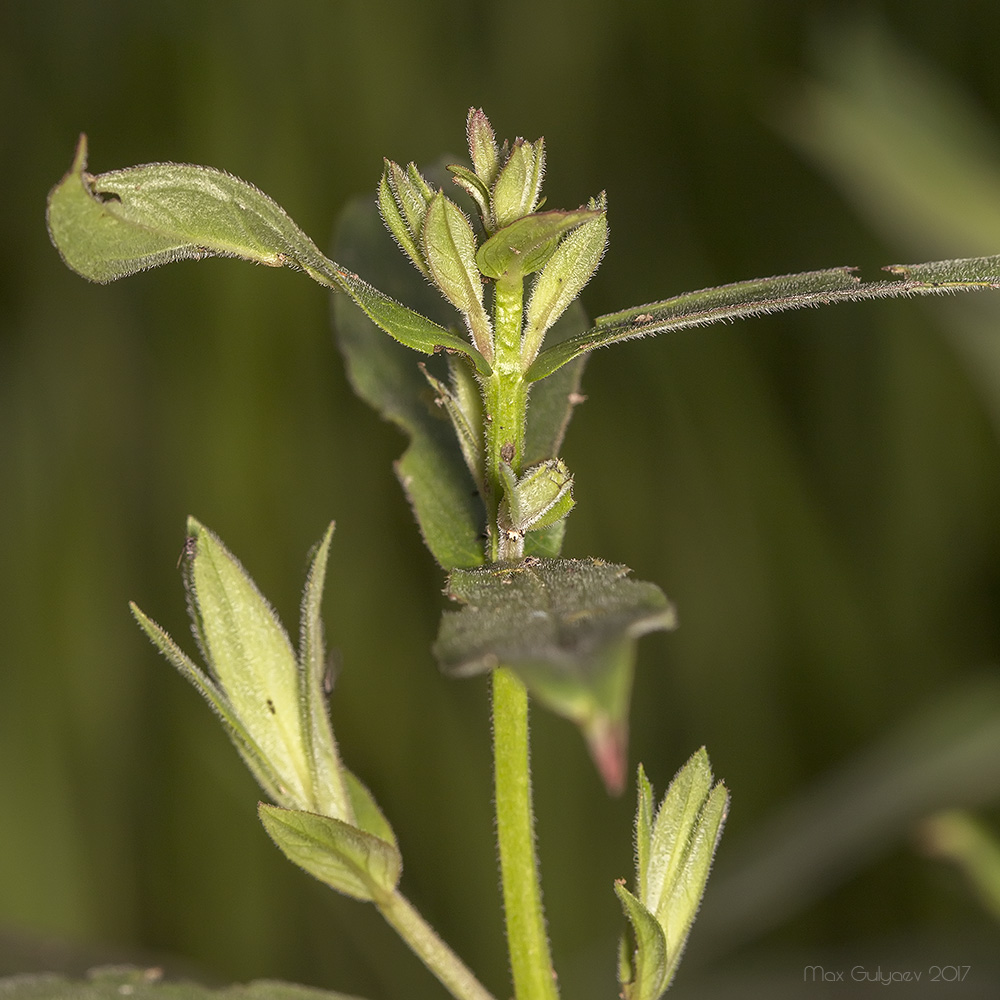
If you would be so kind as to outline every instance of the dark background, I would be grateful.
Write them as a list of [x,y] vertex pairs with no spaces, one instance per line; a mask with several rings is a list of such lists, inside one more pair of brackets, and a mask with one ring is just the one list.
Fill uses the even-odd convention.
[[[63,267],[44,232],[44,195],[68,167],[79,131],[88,132],[94,172],[160,159],[212,164],[257,183],[324,246],[346,199],[374,192],[383,157],[424,162],[462,150],[467,107],[483,106],[501,136],[547,137],[549,205],[569,208],[608,190],[611,249],[583,301],[594,314],[742,278],[851,263],[871,277],[882,264],[1000,252],[1000,7],[991,1],[872,0],[641,2],[170,2],[38,0],[0,7],[0,126],[5,152],[0,296],[0,973],[143,960],[211,982],[279,976],[372,998],[442,995],[370,909],[327,892],[281,859],[255,819],[256,787],[198,697],[153,651],[126,614],[131,597],[181,639],[187,632],[177,562],[188,512],[220,532],[294,630],[307,550],[337,518],[325,619],[345,662],[331,709],[346,761],[374,790],[402,841],[405,890],[502,999],[508,990],[493,850],[486,683],[443,680],[428,653],[442,606],[442,575],[422,546],[390,467],[404,440],[352,397],[330,336],[327,295],[299,275],[220,260],[170,267],[108,287],[89,286]],[[659,790],[702,743],[733,792],[733,810],[676,996],[803,996],[802,968],[906,970],[970,964],[964,984],[937,984],[935,995],[996,996],[999,927],[956,869],[926,855],[919,820],[947,806],[969,807],[996,832],[1000,818],[1000,517],[1000,295],[984,293],[957,299],[851,305],[686,332],[597,353],[564,452],[578,484],[565,552],[625,562],[677,601],[681,629],[642,641],[631,747]],[[553,944],[566,998],[612,997],[620,911],[610,886],[631,871],[632,795],[608,801],[571,726],[537,711],[533,754],[540,851]]]

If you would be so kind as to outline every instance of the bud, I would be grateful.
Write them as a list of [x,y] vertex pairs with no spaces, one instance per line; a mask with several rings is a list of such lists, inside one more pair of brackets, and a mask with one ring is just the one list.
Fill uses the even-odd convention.
[[476,175],[488,189],[494,184],[500,164],[494,131],[485,113],[480,109],[473,108],[469,111],[467,119],[467,134],[470,156]]
[[538,205],[544,170],[544,140],[540,137],[534,144],[519,138],[515,142],[505,163],[500,171],[492,190],[493,218],[496,228],[500,228],[534,211]]
[[572,486],[573,478],[564,462],[559,459],[553,459],[541,463],[527,470],[520,479],[516,479],[509,465],[504,464],[500,469],[504,479],[504,496],[500,506],[498,518],[500,531],[509,537],[516,536],[522,537],[528,531],[541,529],[550,526],[565,517],[573,507]]
[[396,163],[385,159],[385,165],[378,192],[379,209],[387,228],[416,267],[430,280],[431,276],[420,245],[429,203],[433,196],[432,190],[412,162],[405,171]]
[[479,350],[489,349],[492,337],[492,326],[484,308],[481,276],[475,261],[476,243],[471,224],[459,207],[439,191],[431,199],[428,205],[421,236],[421,250],[433,283],[442,293],[463,315]]

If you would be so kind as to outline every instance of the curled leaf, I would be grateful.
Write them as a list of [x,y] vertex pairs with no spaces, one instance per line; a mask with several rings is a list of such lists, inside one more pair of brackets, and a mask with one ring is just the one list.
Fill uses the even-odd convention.
[[518,563],[454,571],[449,578],[447,592],[465,607],[444,614],[433,651],[444,671],[454,676],[468,676],[505,666],[516,672],[535,697],[552,710],[578,724],[606,784],[613,793],[622,790],[627,744],[627,716],[633,676],[635,639],[649,632],[674,628],[674,609],[657,586],[628,579],[628,568],[598,560],[545,559],[529,557]]

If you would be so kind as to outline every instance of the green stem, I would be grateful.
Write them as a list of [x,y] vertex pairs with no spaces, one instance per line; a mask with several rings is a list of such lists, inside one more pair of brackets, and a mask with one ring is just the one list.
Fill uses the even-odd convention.
[[385,899],[375,901],[382,915],[434,975],[457,1000],[494,1000],[492,994],[482,986],[473,974],[424,919],[408,900],[397,891]]
[[497,831],[508,945],[516,1000],[559,1000],[548,943],[534,847],[528,739],[528,699],[524,684],[508,669],[501,667],[493,671],[493,729]]
[[497,514],[503,491],[500,467],[505,462],[519,476],[522,470],[525,440],[528,393],[528,384],[524,378],[521,354],[521,339],[523,316],[523,281],[519,276],[516,280],[498,279],[495,286],[495,334],[493,370],[484,387],[485,419],[487,524],[490,534],[489,561],[510,560],[521,556],[515,540],[501,539],[497,523]]

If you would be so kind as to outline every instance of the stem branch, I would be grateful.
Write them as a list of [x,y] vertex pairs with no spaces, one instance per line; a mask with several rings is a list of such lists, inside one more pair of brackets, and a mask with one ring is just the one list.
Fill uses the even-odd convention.
[[376,904],[384,917],[417,956],[457,1000],[494,1000],[492,994],[483,987],[471,971],[438,935],[407,899],[397,891],[383,900],[377,900]]

